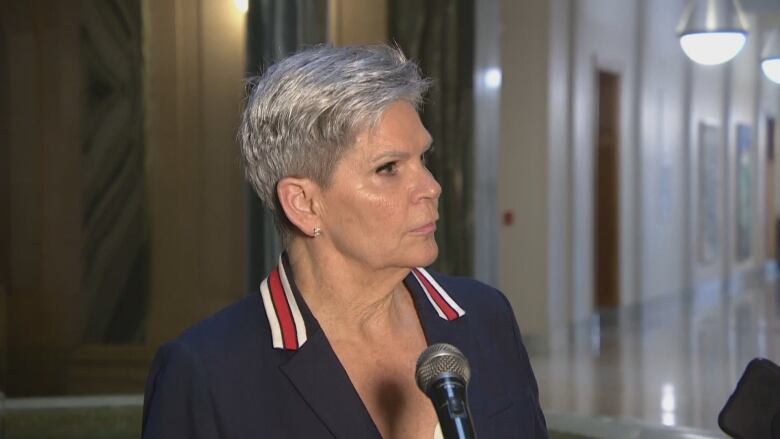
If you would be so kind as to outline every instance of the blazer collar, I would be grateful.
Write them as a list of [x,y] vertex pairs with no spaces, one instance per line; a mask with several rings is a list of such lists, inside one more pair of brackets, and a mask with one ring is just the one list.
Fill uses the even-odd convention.
[[[272,344],[274,348],[295,351],[304,345],[311,336],[319,332],[320,327],[303,300],[293,278],[286,252],[279,256],[279,263],[261,284],[260,291],[272,336]],[[412,269],[404,280],[405,285],[412,293],[424,330],[427,322],[425,316],[433,312],[442,320],[448,322],[456,320],[465,315],[465,311],[440,284],[427,269],[421,267]]]
[[[336,438],[382,438],[355,388],[316,319],[306,305],[295,284],[286,254],[282,254],[278,265],[261,285],[261,294],[271,330],[273,347],[280,355],[279,369],[284,374],[317,416]],[[463,308],[444,289],[426,269],[416,267],[403,281],[411,293],[428,343],[448,342],[462,348],[472,345]]]

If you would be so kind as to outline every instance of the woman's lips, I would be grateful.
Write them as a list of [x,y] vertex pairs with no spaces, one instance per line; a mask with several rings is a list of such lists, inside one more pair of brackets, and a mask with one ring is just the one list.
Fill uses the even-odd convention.
[[427,234],[434,233],[436,230],[436,222],[433,222],[426,224],[413,230],[412,229],[412,233],[417,234]]

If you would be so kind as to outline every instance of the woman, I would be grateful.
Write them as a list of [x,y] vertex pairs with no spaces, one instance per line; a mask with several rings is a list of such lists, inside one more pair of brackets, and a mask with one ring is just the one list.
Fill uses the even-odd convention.
[[286,250],[260,290],[195,326],[160,349],[151,369],[146,389],[143,427],[145,438],[371,438],[433,438],[438,424],[432,404],[415,385],[415,360],[427,345],[443,341],[457,346],[468,357],[473,372],[468,395],[475,429],[480,438],[548,437],[538,401],[536,383],[509,304],[500,292],[472,280],[445,276],[419,268],[432,264],[439,253],[434,237],[441,188],[424,165],[432,140],[416,113],[428,83],[399,50],[386,46],[337,48],[320,47],[302,51],[271,66],[253,87],[244,115],[240,133],[246,175],[264,203],[272,210]]

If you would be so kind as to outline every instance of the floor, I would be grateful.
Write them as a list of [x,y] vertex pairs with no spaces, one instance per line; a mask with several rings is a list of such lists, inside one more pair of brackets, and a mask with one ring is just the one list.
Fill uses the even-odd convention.
[[539,385],[542,405],[551,411],[591,416],[605,416],[639,420],[659,425],[694,427],[718,432],[717,416],[733,390],[747,363],[755,357],[764,357],[780,364],[780,283],[762,277],[740,287],[731,287],[727,293],[718,287],[679,297],[659,299],[647,305],[603,313],[589,322],[569,329],[564,339],[545,354],[532,354],[532,361]]

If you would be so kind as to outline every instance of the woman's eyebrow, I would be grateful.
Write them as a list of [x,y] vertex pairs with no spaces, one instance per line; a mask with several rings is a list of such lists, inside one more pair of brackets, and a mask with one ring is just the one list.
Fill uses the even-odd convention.
[[389,151],[384,151],[375,156],[369,160],[372,163],[383,161],[390,159],[395,159],[397,160],[409,158],[410,154],[408,151],[394,150]]
[[[382,161],[390,158],[395,159],[404,159],[409,157],[413,154],[406,150],[387,150],[379,153],[373,157],[369,161],[372,163]],[[424,153],[430,152],[434,149],[434,145],[432,140],[427,143],[423,152]]]

